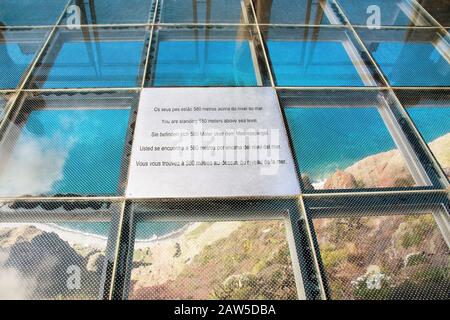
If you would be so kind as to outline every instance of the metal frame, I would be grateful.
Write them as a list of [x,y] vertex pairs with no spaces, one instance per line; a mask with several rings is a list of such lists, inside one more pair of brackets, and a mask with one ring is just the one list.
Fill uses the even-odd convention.
[[274,220],[285,220],[287,238],[296,281],[298,296],[302,299],[322,299],[320,276],[311,261],[313,251],[309,244],[309,240],[305,235],[305,216],[301,213],[303,209],[298,204],[295,199],[277,200],[205,200],[200,201],[193,200],[164,202],[160,201],[127,201],[125,209],[127,220],[122,227],[121,248],[117,257],[116,279],[121,279],[112,286],[111,299],[127,299],[129,291],[130,280],[136,224],[140,221],[184,221],[188,222],[219,221]]
[[[102,268],[102,273],[97,295],[99,299],[104,299],[108,297],[110,290],[112,271],[115,259],[115,249],[118,230],[117,227],[120,214],[120,202],[114,201],[99,201],[91,200],[87,201],[76,199],[69,201],[47,201],[48,199],[37,200],[35,199],[25,199],[22,201],[4,201],[0,202],[0,223],[41,223],[45,224],[49,223],[66,222],[105,222],[109,223],[109,230],[106,243],[105,252],[105,259]],[[63,206],[68,204],[71,208],[69,210]],[[96,209],[85,207],[95,205]],[[46,203],[49,207],[45,207]]]
[[[450,240],[449,213],[449,200],[450,186],[437,162],[396,95],[396,91],[401,90],[406,92],[416,90],[431,91],[448,90],[450,87],[398,87],[390,85],[365,46],[357,30],[366,26],[351,25],[337,0],[331,0],[347,23],[343,24],[322,25],[310,24],[269,24],[259,23],[255,9],[254,0],[250,0],[245,12],[250,15],[245,23],[160,23],[158,19],[160,12],[160,0],[153,0],[153,14],[146,23],[112,24],[94,24],[84,21],[83,28],[88,29],[111,28],[128,29],[142,28],[147,34],[148,45],[140,71],[142,80],[139,86],[134,87],[102,88],[35,89],[26,87],[47,51],[55,41],[58,33],[66,28],[63,24],[66,9],[73,1],[69,0],[55,25],[43,26],[1,26],[0,30],[49,30],[47,37],[23,76],[18,86],[12,90],[0,90],[1,94],[11,95],[8,103],[4,110],[4,117],[0,121],[0,137],[5,130],[9,122],[17,116],[26,97],[31,94],[40,93],[62,93],[129,92],[137,95],[144,87],[147,75],[151,67],[151,44],[157,28],[184,26],[188,27],[229,26],[233,27],[256,28],[256,48],[261,50],[263,69],[267,69],[267,79],[280,96],[284,92],[330,90],[345,90],[358,92],[387,91],[392,98],[390,112],[385,114],[386,121],[398,131],[397,144],[403,144],[415,164],[419,180],[428,178],[433,186],[409,189],[335,190],[312,193],[303,192],[293,199],[213,199],[164,201],[160,199],[144,200],[151,215],[166,214],[183,211],[187,217],[203,219],[207,216],[198,217],[197,210],[204,209],[212,215],[219,211],[231,216],[231,210],[244,212],[235,219],[253,215],[257,212],[289,212],[289,216],[299,265],[308,265],[310,269],[302,269],[303,285],[307,299],[325,299],[330,297],[312,222],[314,218],[328,216],[331,207],[334,213],[341,213],[350,216],[361,213],[379,215],[399,214],[406,206],[409,213],[420,214],[425,210],[433,212],[437,223],[448,245]],[[382,81],[376,87],[282,87],[275,84],[270,61],[261,30],[265,26],[344,29],[351,34],[373,65]],[[128,200],[123,196],[91,197],[0,197],[0,202],[18,202],[25,203],[38,201],[54,203],[96,201],[118,203],[118,212],[112,221],[114,233],[110,235],[108,249],[110,260],[104,267],[105,276],[102,280],[105,290],[99,295],[104,299],[121,299],[126,288],[127,266],[133,238],[129,231],[133,223],[133,212],[136,202]],[[449,30],[437,22],[416,0],[412,0],[431,23],[431,26],[381,26],[380,29],[407,30],[435,30],[448,35]],[[67,212],[53,211],[44,216],[49,219],[68,218]],[[1,220],[21,216],[21,210],[13,214],[2,211],[0,215]],[[40,219],[40,214],[27,210],[26,218]],[[90,215],[80,214],[81,219],[91,219]],[[128,174],[124,173],[123,183],[127,183]]]

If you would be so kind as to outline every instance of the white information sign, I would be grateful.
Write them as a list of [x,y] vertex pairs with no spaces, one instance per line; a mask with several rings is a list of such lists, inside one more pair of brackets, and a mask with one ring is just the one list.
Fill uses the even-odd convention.
[[128,198],[169,198],[291,196],[299,193],[299,186],[276,94],[273,88],[253,88],[148,88],[143,90],[141,94],[134,136],[128,184],[126,194]]

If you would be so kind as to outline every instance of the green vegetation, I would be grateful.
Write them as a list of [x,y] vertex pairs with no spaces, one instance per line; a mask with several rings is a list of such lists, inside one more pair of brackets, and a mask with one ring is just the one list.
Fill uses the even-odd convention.
[[[138,297],[150,296],[155,299],[294,299],[298,298],[285,229],[283,221],[252,221],[243,223],[227,237],[204,247],[202,251],[184,266],[183,270],[175,279],[160,285],[142,288],[134,294]],[[210,225],[201,224],[187,236],[200,236]]]
[[450,267],[449,250],[438,229],[431,215],[382,217],[321,219],[314,221],[322,257],[333,299],[450,299]]

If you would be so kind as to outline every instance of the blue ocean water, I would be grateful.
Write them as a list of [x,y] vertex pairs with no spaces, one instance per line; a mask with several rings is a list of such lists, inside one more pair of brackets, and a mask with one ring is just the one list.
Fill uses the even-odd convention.
[[34,52],[32,53],[27,53],[23,51],[18,43],[0,43],[0,71],[1,75],[0,80],[0,89],[12,89],[16,87],[24,72],[30,63],[34,56]]
[[157,57],[155,71],[153,78],[153,86],[256,86],[257,83],[252,58],[248,41],[160,41],[158,45]]
[[422,106],[418,107],[408,107],[407,111],[417,128],[420,132],[426,142],[430,142],[450,132],[450,106],[444,107]]
[[166,235],[171,233],[181,228],[186,225],[186,222],[175,222],[165,221],[163,222],[159,221],[153,222],[139,222],[136,226],[136,239],[149,239]]
[[[186,222],[139,222],[136,226],[135,234],[135,238],[139,240],[146,240],[153,239],[170,234],[186,225]],[[57,224],[58,226],[75,231],[80,231],[80,232],[99,236],[104,237],[108,237],[111,227],[111,223],[107,222],[64,222]]]
[[43,151],[54,152],[54,148],[68,154],[64,157],[64,163],[61,180],[55,181],[48,194],[63,193],[92,194],[101,195],[116,194],[118,185],[128,123],[129,109],[98,110],[94,109],[87,110],[61,109],[59,110],[38,110],[31,113],[16,145],[23,146],[38,141]]
[[384,42],[368,47],[374,58],[392,86],[450,86],[450,65],[442,56],[431,43],[395,42]]
[[57,20],[62,13],[68,1],[62,0],[0,0],[0,22],[9,26],[17,26],[21,25],[23,26],[38,25],[51,25],[55,24]]
[[285,112],[300,172],[307,174],[313,182],[321,181],[337,169],[344,169],[354,163],[368,156],[397,148],[385,126],[383,121],[376,108],[357,108],[353,107],[341,108],[322,108],[286,108]]
[[364,85],[355,67],[340,41],[288,41],[268,40],[267,45],[271,62],[275,73],[276,83],[280,86],[364,86]]
[[138,85],[139,73],[140,67],[142,63],[142,58],[144,41],[118,41],[84,42],[79,42],[66,42],[62,46],[43,86],[45,88],[70,88],[101,87],[134,87]]

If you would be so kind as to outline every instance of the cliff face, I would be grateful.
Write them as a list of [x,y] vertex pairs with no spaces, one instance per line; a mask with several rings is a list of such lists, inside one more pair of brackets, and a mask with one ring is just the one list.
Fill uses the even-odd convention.
[[431,215],[409,216],[392,215],[394,216],[368,217],[359,216],[351,218],[315,219],[314,224],[321,253],[333,299],[450,299],[450,265],[449,250]]
[[[326,189],[347,189],[360,188],[391,187],[400,187],[413,186],[414,182],[398,149],[385,152],[367,157],[357,162],[343,171],[339,170],[326,180],[324,187]],[[435,140],[429,144],[431,150],[440,163],[446,173],[450,178],[450,133],[449,133]]]
[[[168,251],[157,259],[165,261],[168,266],[173,265],[173,261],[182,266],[182,271],[175,277],[163,283],[152,284],[142,282],[146,278],[132,277],[131,299],[297,299],[297,294],[295,282],[283,221],[254,221],[240,223],[238,227],[226,237],[206,245],[189,261],[177,261],[184,255],[183,251],[188,250],[188,244],[177,242],[172,251]],[[156,251],[149,248],[145,256],[138,256],[135,250],[135,263],[142,263],[147,260],[145,273],[158,275],[163,272],[160,267],[150,263],[147,257],[154,259]],[[192,240],[199,238],[208,233],[208,229],[213,228],[217,223],[203,223],[195,230],[186,236]],[[201,246],[197,241],[196,245]]]
[[[37,299],[47,299],[76,297],[81,298],[96,298],[99,284],[103,254],[96,249],[84,248],[74,248],[60,238],[56,233],[43,231],[33,226],[23,226],[15,228],[0,229],[0,273],[9,275],[0,286],[0,298]],[[75,288],[68,285],[73,268],[80,271],[80,287]]]

